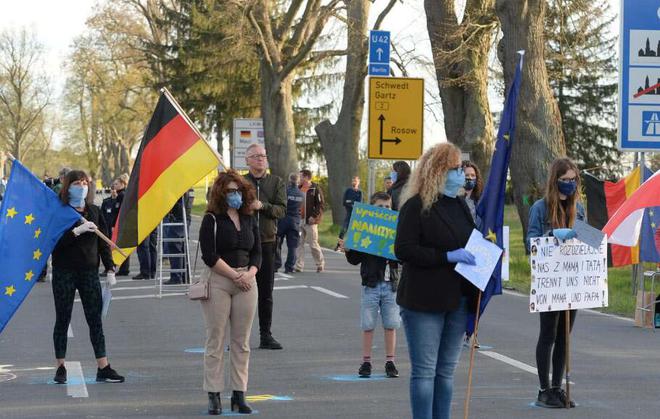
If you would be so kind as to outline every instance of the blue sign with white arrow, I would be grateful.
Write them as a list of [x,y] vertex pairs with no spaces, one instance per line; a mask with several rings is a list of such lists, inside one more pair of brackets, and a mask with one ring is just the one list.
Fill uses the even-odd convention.
[[369,75],[382,76],[389,76],[390,47],[390,31],[379,31],[373,30],[370,31],[369,44]]

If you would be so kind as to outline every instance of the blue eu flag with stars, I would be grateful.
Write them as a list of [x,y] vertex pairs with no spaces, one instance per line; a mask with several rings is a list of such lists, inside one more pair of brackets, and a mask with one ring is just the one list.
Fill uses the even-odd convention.
[[[517,100],[520,87],[524,52],[520,55],[520,59],[515,71],[514,78],[506,99],[497,135],[495,150],[492,159],[489,177],[483,193],[476,207],[476,212],[481,221],[480,229],[484,237],[503,248],[503,240],[502,236],[504,213],[506,183],[512,144],[514,138]],[[501,268],[501,258],[494,271],[488,284],[482,294],[480,305],[480,314],[484,311],[492,295],[498,295],[502,293]],[[467,333],[471,336],[475,327],[476,313],[468,313]]]
[[48,258],[62,234],[73,226],[81,217],[73,208],[62,203],[54,192],[37,178],[18,161],[14,160],[5,195],[0,208],[0,334],[30,291],[44,267]]

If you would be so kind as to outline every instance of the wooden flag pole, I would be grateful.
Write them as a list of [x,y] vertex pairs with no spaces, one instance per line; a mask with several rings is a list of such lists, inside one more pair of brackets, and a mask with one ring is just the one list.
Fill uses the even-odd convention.
[[198,130],[196,126],[166,87],[162,87],[160,90],[167,98],[182,116],[188,124],[194,131],[203,141],[210,150],[215,154],[219,161],[220,164],[225,172],[229,168],[225,165],[223,160],[217,150],[213,149],[205,138],[203,134]]
[[566,389],[566,409],[570,408],[570,346],[570,310],[565,310],[565,316],[566,316],[565,320],[566,328],[565,326],[566,342],[566,355],[565,359],[566,363],[565,369]]
[[472,375],[473,377],[474,355],[475,351],[478,332],[480,309],[480,305],[483,292],[479,291],[477,302],[474,333],[473,331],[471,344],[469,369],[468,374],[468,381],[465,400],[464,405],[464,419],[468,419],[469,413],[469,406],[471,395]]

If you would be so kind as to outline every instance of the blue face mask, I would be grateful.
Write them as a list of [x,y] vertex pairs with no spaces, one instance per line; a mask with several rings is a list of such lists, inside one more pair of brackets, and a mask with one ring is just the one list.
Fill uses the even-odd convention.
[[84,207],[85,201],[88,191],[88,186],[75,185],[71,185],[68,191],[69,199],[69,203],[72,207],[76,208],[80,208]]
[[232,192],[226,196],[226,201],[229,207],[234,209],[238,209],[241,207],[242,203],[242,196],[240,192]]
[[396,171],[392,171],[391,173],[390,171],[390,177],[392,182],[395,183],[396,183],[398,174]]
[[557,183],[558,189],[560,193],[566,196],[572,196],[576,191],[577,185],[575,181],[564,181],[558,180]]
[[476,186],[476,180],[474,179],[466,179],[464,186],[463,186],[465,190],[469,191],[474,189]]
[[447,172],[445,184],[444,189],[444,195],[452,198],[456,197],[460,188],[464,185],[465,181],[465,176],[462,168],[457,169],[452,169]]

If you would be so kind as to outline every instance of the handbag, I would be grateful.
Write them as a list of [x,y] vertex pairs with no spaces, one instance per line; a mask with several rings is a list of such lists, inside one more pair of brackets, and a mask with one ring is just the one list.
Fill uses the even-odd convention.
[[[198,280],[192,283],[189,287],[188,292],[188,296],[190,300],[208,300],[210,293],[210,286],[209,282],[211,275],[211,268],[205,265]],[[217,224],[215,216],[213,214],[209,213],[214,218],[214,247],[216,246]],[[195,256],[195,260],[193,270],[193,272],[196,272],[196,266],[200,245],[198,240]]]

